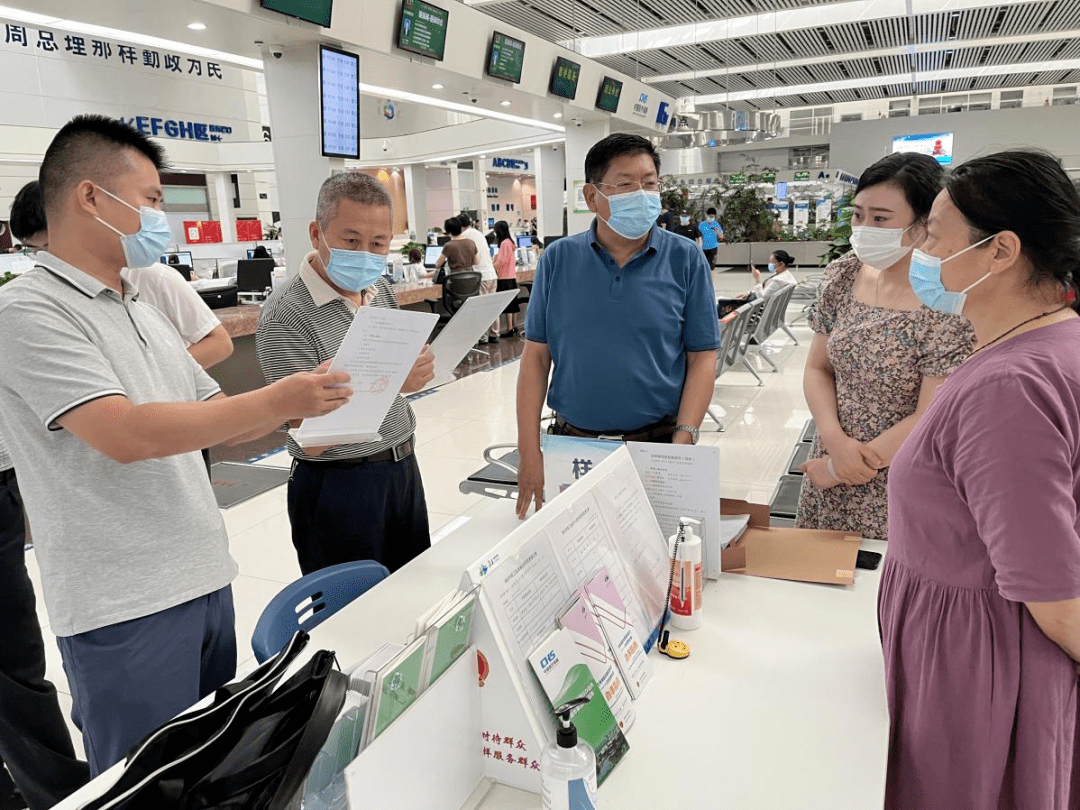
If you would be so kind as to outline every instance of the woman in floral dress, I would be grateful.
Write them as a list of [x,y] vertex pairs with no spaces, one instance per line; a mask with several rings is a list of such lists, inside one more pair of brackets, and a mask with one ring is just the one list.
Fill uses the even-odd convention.
[[853,252],[831,263],[818,297],[808,316],[815,333],[804,373],[804,392],[817,429],[801,491],[797,520],[799,527],[843,530],[876,539],[887,540],[887,477],[890,461],[932,400],[936,388],[970,352],[975,338],[968,320],[923,307],[908,281],[910,251],[926,238],[926,219],[945,178],[942,168],[929,156],[907,153],[885,157],[863,172],[854,199],[852,223]]

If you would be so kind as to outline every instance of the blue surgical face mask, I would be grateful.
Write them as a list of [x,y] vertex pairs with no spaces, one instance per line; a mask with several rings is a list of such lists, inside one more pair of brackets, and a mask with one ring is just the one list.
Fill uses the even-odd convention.
[[605,223],[617,234],[631,240],[638,239],[649,233],[661,211],[661,200],[659,191],[648,191],[641,189],[631,192],[609,196],[604,194],[597,189],[597,193],[609,200],[610,218]]
[[119,235],[127,268],[144,268],[156,263],[172,241],[172,232],[164,212],[147,206],[136,208],[105,189],[98,187],[103,192],[117,201],[140,214],[140,231],[129,235],[124,233],[99,217],[95,217],[99,222]]
[[386,256],[369,252],[338,249],[330,247],[321,234],[320,237],[330,253],[330,259],[325,264],[327,276],[331,283],[343,290],[351,292],[359,292],[375,284],[385,271],[387,264]]
[[769,263],[768,264],[768,270],[771,274],[776,272],[776,267],[775,263],[771,262]]
[[986,274],[963,290],[958,292],[946,290],[941,279],[941,267],[944,262],[953,259],[994,238],[993,234],[944,259],[932,256],[918,249],[913,250],[910,262],[909,279],[914,291],[924,305],[932,309],[950,314],[958,315],[962,314],[968,292],[991,276],[991,272]]

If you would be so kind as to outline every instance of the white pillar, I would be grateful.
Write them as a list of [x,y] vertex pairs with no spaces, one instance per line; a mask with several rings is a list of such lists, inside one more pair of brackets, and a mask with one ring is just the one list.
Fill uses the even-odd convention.
[[208,188],[216,217],[221,225],[223,242],[237,242],[233,202],[233,191],[231,179],[229,173],[215,172],[207,175]]
[[408,227],[411,239],[425,243],[428,230],[431,224],[428,220],[427,191],[427,170],[424,164],[409,164],[404,167],[404,176]]
[[[474,184],[477,191],[477,217],[481,222],[481,230],[486,233],[487,227],[487,221],[491,214],[487,194],[488,181],[485,164],[485,160],[478,158],[474,161]],[[495,217],[498,219],[503,217]]]
[[450,177],[451,199],[452,216],[461,212],[463,208],[459,169],[457,162],[451,162],[449,166]]
[[586,155],[591,147],[610,133],[610,125],[607,119],[595,122],[585,122],[579,127],[572,122],[566,129],[566,162],[568,222],[568,234],[580,233],[588,229],[594,217],[592,213],[575,213],[577,189],[585,180],[584,164]]
[[344,170],[344,160],[322,157],[321,141],[318,48],[316,42],[288,48],[280,58],[265,57],[264,66],[272,132],[272,141],[288,274],[295,274],[303,257],[311,250],[308,232],[309,223],[314,219],[318,192],[322,182],[336,170]]
[[560,143],[553,146],[539,146],[534,148],[535,183],[537,198],[537,235],[542,239],[547,236],[563,235],[563,214],[565,207],[566,170],[565,149]]

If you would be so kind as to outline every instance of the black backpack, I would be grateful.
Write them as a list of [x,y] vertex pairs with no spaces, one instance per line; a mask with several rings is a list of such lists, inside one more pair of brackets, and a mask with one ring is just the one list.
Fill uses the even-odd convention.
[[300,630],[283,650],[244,679],[218,689],[211,705],[169,721],[137,744],[128,755],[120,780],[79,810],[201,810],[205,808],[280,810],[298,805],[297,796],[344,703],[348,678],[335,668],[335,654],[324,650],[316,652],[294,675],[278,687],[279,680],[308,643],[308,635]]

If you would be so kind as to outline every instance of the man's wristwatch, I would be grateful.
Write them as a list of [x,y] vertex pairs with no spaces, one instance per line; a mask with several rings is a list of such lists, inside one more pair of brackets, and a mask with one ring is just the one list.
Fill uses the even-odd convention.
[[691,437],[693,446],[698,443],[699,435],[699,429],[695,427],[687,425],[676,425],[675,432],[683,431],[689,433]]

